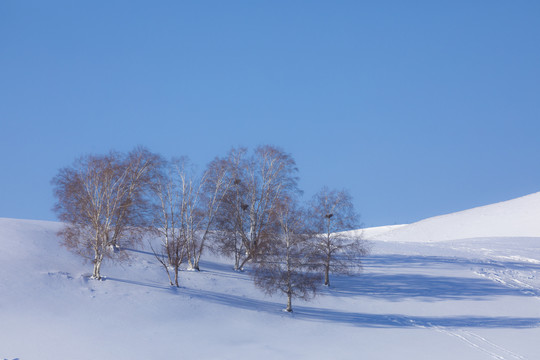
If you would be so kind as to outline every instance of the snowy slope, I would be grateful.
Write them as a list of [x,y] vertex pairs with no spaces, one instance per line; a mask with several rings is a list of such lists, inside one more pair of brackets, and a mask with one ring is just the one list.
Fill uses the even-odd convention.
[[391,231],[392,231],[403,227],[407,225],[391,225],[387,226],[381,226],[361,229],[348,231],[344,232],[354,236],[359,236],[366,240],[376,240],[382,235]]
[[[540,359],[540,313],[540,235],[534,236],[533,224],[524,231],[524,215],[537,212],[538,193],[528,197],[432,219],[401,227],[366,229],[365,235],[385,237],[385,241],[372,240],[372,254],[364,260],[364,272],[358,276],[331,276],[332,287],[322,290],[320,296],[308,303],[294,301],[294,314],[283,313],[284,296],[266,297],[252,285],[248,272],[232,272],[230,260],[207,255],[200,272],[182,271],[180,289],[169,288],[164,271],[147,249],[125,249],[133,258],[128,264],[105,263],[102,269],[105,281],[88,280],[91,266],[60,247],[56,234],[62,225],[54,222],[0,219],[0,359],[164,359],[185,358],[212,359],[278,359],[287,357],[297,359],[499,359]],[[395,236],[403,231],[411,239],[436,239],[455,227],[457,222],[463,224],[461,239],[438,242],[403,242],[404,236]],[[486,227],[485,216],[505,215],[505,227],[498,222]],[[428,228],[434,232],[427,237],[423,231]],[[470,237],[482,238],[471,242]]]
[[540,237],[540,192],[507,201],[454,213],[430,218],[373,236],[372,239],[387,241],[406,241],[425,242],[487,237]]

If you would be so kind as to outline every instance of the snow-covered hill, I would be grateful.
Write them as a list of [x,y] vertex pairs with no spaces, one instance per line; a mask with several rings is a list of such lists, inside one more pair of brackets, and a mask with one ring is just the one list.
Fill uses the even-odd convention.
[[185,358],[212,359],[279,359],[283,358],[310,359],[539,359],[540,311],[540,229],[533,219],[540,213],[540,194],[533,194],[519,199],[425,220],[411,225],[365,229],[364,234],[371,239],[372,254],[364,259],[364,272],[357,276],[334,276],[332,288],[322,289],[320,296],[308,303],[293,302],[294,314],[284,313],[285,299],[281,296],[267,297],[253,286],[248,273],[233,272],[230,259],[207,256],[199,272],[181,271],[181,289],[171,288],[162,269],[148,249],[124,249],[133,259],[127,264],[105,263],[102,269],[105,281],[88,280],[91,267],[60,246],[56,233],[62,225],[54,222],[0,219],[0,359],[166,359]]
[[489,237],[540,237],[540,192],[507,201],[454,213],[430,218],[408,225],[370,236],[371,239],[387,241],[405,241],[426,242]]

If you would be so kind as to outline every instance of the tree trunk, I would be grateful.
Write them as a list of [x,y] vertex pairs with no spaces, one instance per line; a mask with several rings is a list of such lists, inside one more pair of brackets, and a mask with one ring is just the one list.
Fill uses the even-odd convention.
[[255,212],[252,208],[250,211],[250,236],[249,247],[250,253],[253,251],[257,251],[257,235],[256,231],[257,223],[257,217]]
[[200,255],[197,255],[197,254],[194,249],[193,251],[190,255],[189,253],[188,261],[189,269],[197,271],[200,271],[199,265]]
[[98,255],[96,251],[96,253],[95,258],[93,262],[94,263],[92,279],[94,279],[101,280],[100,271],[101,264],[103,259],[103,255]]
[[169,281],[170,285],[173,286],[173,283],[171,278],[170,273],[166,265],[164,265]]
[[177,287],[179,287],[179,281],[178,283],[179,275],[178,277],[179,271],[179,266],[177,265],[176,264],[174,268],[175,272],[175,278],[174,285]]
[[247,257],[243,260],[239,266],[239,269],[238,270],[242,271],[245,264],[250,260],[251,260],[251,257],[249,256]]
[[287,303],[287,308],[284,310],[288,312],[293,312],[292,305],[292,295],[289,291],[287,294],[288,298]]
[[203,235],[201,239],[200,247],[199,247],[195,257],[194,267],[196,271],[200,271],[200,259],[201,259],[204,248],[205,238],[206,240],[206,235]]
[[327,265],[325,265],[325,276],[324,285],[326,286],[330,286],[329,275],[329,266]]
[[239,265],[240,261],[240,258],[237,251],[235,249],[235,258],[234,271],[239,271],[240,267]]

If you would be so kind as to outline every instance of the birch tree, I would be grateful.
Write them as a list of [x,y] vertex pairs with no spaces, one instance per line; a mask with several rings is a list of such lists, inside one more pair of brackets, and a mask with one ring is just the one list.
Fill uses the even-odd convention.
[[295,160],[288,154],[274,146],[267,145],[257,147],[253,153],[249,154],[246,149],[232,149],[225,160],[228,165],[228,176],[231,184],[229,190],[223,198],[223,203],[220,213],[220,231],[217,235],[217,246],[224,254],[234,256],[235,260],[234,270],[241,270],[245,264],[263,254],[279,230],[279,224],[276,217],[277,205],[287,196],[298,192]]
[[198,271],[200,270],[200,260],[204,250],[208,239],[213,233],[215,220],[224,199],[232,183],[232,179],[227,176],[228,164],[222,159],[217,158],[209,163],[202,175],[197,179],[189,181],[189,193],[187,204],[186,221],[189,225],[190,232],[188,238],[188,261],[191,269]]
[[118,251],[121,247],[132,246],[140,240],[148,225],[148,190],[155,167],[156,156],[143,148],[137,148],[126,155],[114,152],[104,155],[86,155],[76,160],[72,166],[61,169],[52,181],[56,203],[54,209],[60,220],[64,222],[64,227],[59,233],[63,240],[63,246],[93,262],[92,278],[101,280],[101,265],[105,258],[122,260],[126,258],[125,252]]
[[179,286],[178,279],[180,266],[185,260],[189,265],[189,269],[200,270],[200,260],[206,245],[207,240],[213,230],[212,226],[223,197],[229,186],[226,163],[218,159],[211,162],[199,176],[187,157],[183,157],[166,162],[159,181],[156,181],[154,189],[157,201],[154,226],[162,241],[160,251],[152,249],[158,260],[165,269],[171,285],[174,285],[169,271],[169,266],[173,270],[175,286]]
[[257,287],[261,288],[265,293],[270,294],[281,292],[287,296],[287,306],[285,311],[292,312],[292,298],[307,300],[315,296],[321,277],[319,273],[313,273],[313,260],[310,255],[312,254],[309,241],[310,235],[306,228],[306,213],[298,208],[295,201],[290,198],[275,211],[279,224],[280,232],[270,248],[263,257],[259,258],[254,273],[254,281]]
[[[166,161],[162,161],[162,166],[158,175],[153,183],[152,188],[156,202],[153,213],[154,217],[153,224],[154,231],[159,237],[161,241],[159,249],[155,249],[150,241],[150,246],[156,258],[164,268],[168,277],[170,285],[179,287],[179,269],[186,257],[187,249],[185,237],[181,236],[184,226],[183,221],[185,208],[182,203],[182,195],[179,189],[180,182],[178,177],[178,173],[172,163]],[[170,268],[174,274],[172,278]]]
[[324,275],[324,285],[330,286],[330,273],[349,274],[361,269],[361,257],[367,254],[368,250],[367,245],[360,236],[343,232],[347,230],[359,229],[360,225],[358,221],[359,217],[355,211],[351,195],[345,190],[334,190],[324,187],[312,198],[308,214],[311,223],[310,227],[313,234],[313,248],[318,258],[318,264]]

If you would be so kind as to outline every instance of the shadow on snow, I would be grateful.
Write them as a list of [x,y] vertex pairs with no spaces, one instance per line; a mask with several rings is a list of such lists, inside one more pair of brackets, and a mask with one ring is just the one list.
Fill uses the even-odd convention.
[[[361,327],[388,328],[415,328],[422,327],[429,328],[436,327],[483,328],[531,328],[540,326],[540,318],[496,317],[473,317],[467,316],[437,317],[408,316],[396,314],[371,314],[340,311],[330,309],[301,306],[295,306],[292,316],[296,319],[309,321],[338,323]],[[274,314],[279,314],[284,305],[280,303],[253,299],[235,295],[219,293],[206,290],[192,289],[183,289],[182,293],[197,299],[231,307]]]
[[525,294],[518,289],[506,287],[488,279],[478,278],[435,276],[419,274],[387,274],[365,273],[361,275],[349,277],[336,276],[331,279],[332,288],[328,292],[335,296],[366,296],[394,301],[398,301],[410,298],[419,298],[425,301],[460,300],[475,300],[502,295],[525,296]]
[[502,261],[490,259],[480,259],[444,256],[431,256],[409,255],[387,254],[381,255],[371,255],[361,259],[364,267],[375,268],[383,268],[387,269],[392,268],[418,268],[427,267],[435,265],[439,266],[443,266],[447,265],[452,267],[459,266],[468,268],[482,266],[489,266],[493,267],[520,270],[540,270],[540,264],[516,261]]
[[[329,296],[348,296],[371,297],[397,301],[409,298],[418,298],[424,301],[455,300],[479,300],[483,298],[503,295],[520,296],[529,296],[517,289],[509,288],[486,279],[478,278],[435,276],[419,274],[387,274],[365,273],[359,276],[348,277],[339,276],[332,278],[333,286],[330,290],[322,290]],[[397,314],[372,314],[351,312],[305,306],[294,306],[294,313],[282,316],[291,316],[296,319],[310,321],[338,323],[361,327],[394,328],[429,328],[433,327],[486,328],[531,328],[540,326],[540,318],[526,317],[453,316],[445,317],[408,316]],[[179,289],[166,285],[108,277],[107,280],[164,290],[176,296],[187,296],[203,301],[235,308],[272,314],[282,314],[283,303],[255,299],[244,296],[184,287]],[[463,259],[436,257],[386,255],[366,258],[364,264],[370,268],[394,266],[408,267],[429,265],[435,263],[455,264],[461,260],[468,265],[487,264],[483,262],[476,262]],[[212,273],[216,276],[249,280],[249,273],[233,271],[229,265],[205,261],[201,263],[204,272]],[[524,265],[519,262],[499,265],[510,267]]]

